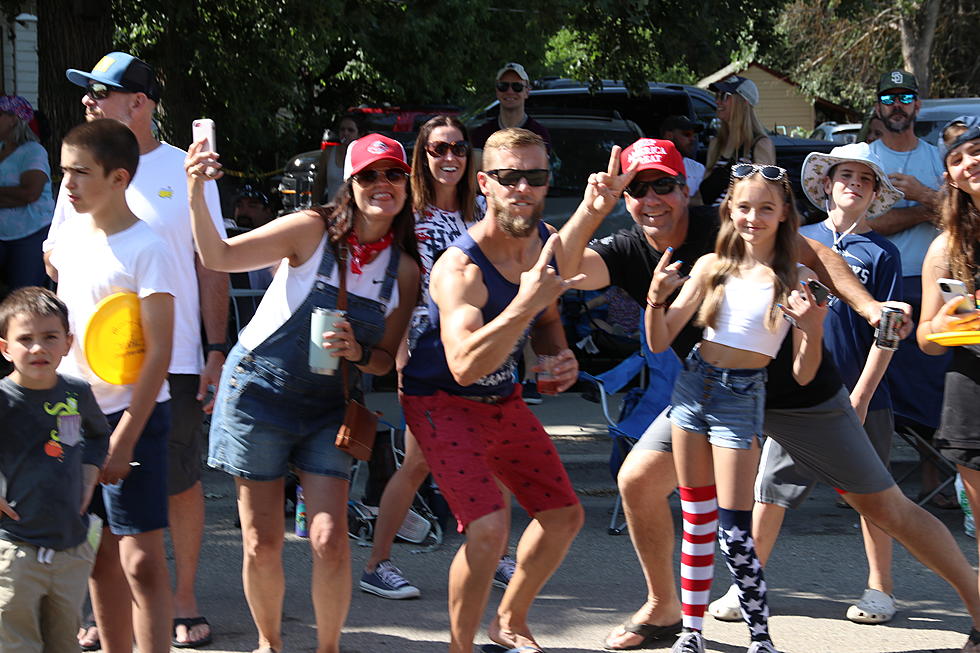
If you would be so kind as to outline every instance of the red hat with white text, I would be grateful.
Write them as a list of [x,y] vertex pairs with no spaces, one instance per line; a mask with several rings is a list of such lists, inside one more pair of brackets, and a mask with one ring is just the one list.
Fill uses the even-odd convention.
[[646,170],[659,170],[676,177],[686,178],[686,172],[682,156],[672,141],[646,138],[642,138],[632,144],[621,152],[621,168],[624,172],[637,161],[636,173]]
[[372,133],[358,139],[350,144],[346,153],[344,169],[344,179],[346,180],[378,161],[389,161],[407,173],[411,171],[403,146],[398,141],[376,133]]

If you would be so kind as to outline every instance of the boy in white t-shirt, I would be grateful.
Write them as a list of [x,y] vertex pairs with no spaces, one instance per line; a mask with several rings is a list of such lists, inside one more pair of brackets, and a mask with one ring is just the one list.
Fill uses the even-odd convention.
[[[146,653],[169,652],[171,633],[171,599],[162,530],[167,526],[167,433],[169,426],[169,391],[165,381],[172,350],[174,299],[169,273],[175,265],[165,243],[129,209],[124,193],[140,162],[138,140],[126,126],[112,119],[99,119],[74,127],[63,140],[61,157],[64,188],[79,217],[62,225],[57,242],[45,256],[50,275],[59,281],[58,295],[70,309],[71,330],[77,336],[59,371],[87,379],[113,430],[107,459],[101,475],[103,490],[94,497],[92,509],[106,522],[89,589],[104,649],[130,649],[134,635],[139,649]],[[110,384],[95,374],[85,352],[86,329],[99,301],[119,291],[138,294],[145,353],[138,380],[126,385]]]

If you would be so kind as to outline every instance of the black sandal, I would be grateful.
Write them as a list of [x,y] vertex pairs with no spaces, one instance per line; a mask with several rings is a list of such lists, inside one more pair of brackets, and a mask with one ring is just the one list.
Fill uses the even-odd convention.
[[89,631],[94,628],[97,636],[94,642],[90,644],[81,644],[79,641],[79,646],[82,651],[93,651],[101,649],[101,643],[98,637],[98,628],[96,622],[93,620],[87,620],[82,623],[81,627],[85,630],[85,635],[87,636]]
[[[173,618],[172,641],[172,645],[177,648],[197,648],[212,643],[211,627],[207,619],[201,616],[190,618]],[[189,632],[192,627],[200,625],[208,625],[209,632],[206,636],[198,640],[191,640],[184,642],[177,641],[176,628],[181,625],[185,626]]]

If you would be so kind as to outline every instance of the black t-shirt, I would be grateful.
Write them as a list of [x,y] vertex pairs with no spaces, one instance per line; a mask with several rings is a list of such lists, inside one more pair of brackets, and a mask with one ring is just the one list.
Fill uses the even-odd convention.
[[[498,116],[492,116],[483,124],[471,130],[469,134],[471,145],[474,149],[480,149],[484,148],[486,141],[492,134],[501,129],[498,118]],[[531,117],[527,116],[525,122],[517,127],[529,130],[539,135],[544,141],[549,153],[551,152],[551,145],[550,134],[546,128]]]
[[[650,245],[639,225],[635,225],[593,242],[588,245],[601,256],[608,270],[611,284],[620,287],[645,308],[650,279],[663,254]],[[806,386],[798,385],[792,375],[792,338],[790,334],[784,341],[779,353],[768,368],[768,376],[766,408],[805,408],[819,404],[833,397],[842,386],[842,382],[829,354],[824,347],[821,364],[813,380]],[[688,235],[684,243],[673,252],[672,261],[683,260],[682,271],[688,274],[697,258],[713,251],[718,228],[717,210],[712,206],[689,207]],[[679,357],[684,358],[701,339],[703,330],[689,321],[675,339],[671,347]]]

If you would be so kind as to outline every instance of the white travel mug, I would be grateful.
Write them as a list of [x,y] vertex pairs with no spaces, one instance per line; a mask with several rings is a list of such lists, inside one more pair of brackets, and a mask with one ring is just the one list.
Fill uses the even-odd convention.
[[323,345],[323,335],[325,331],[337,331],[337,324],[346,318],[346,312],[338,310],[321,308],[317,307],[313,309],[311,316],[309,351],[309,364],[311,372],[324,375],[333,375],[339,366],[340,358],[332,355],[332,350],[325,349]]

